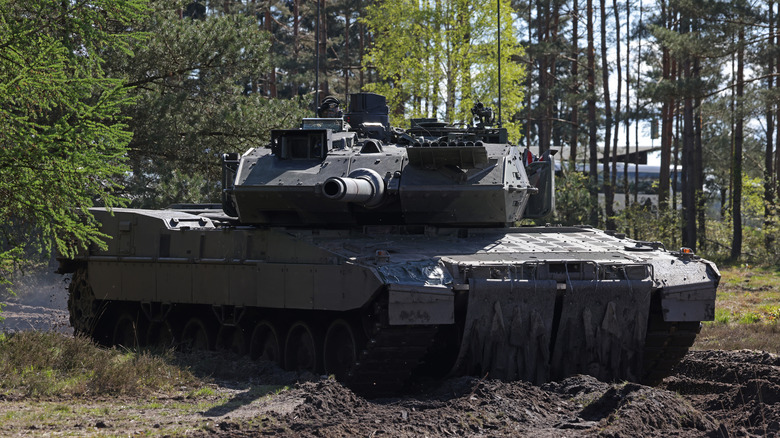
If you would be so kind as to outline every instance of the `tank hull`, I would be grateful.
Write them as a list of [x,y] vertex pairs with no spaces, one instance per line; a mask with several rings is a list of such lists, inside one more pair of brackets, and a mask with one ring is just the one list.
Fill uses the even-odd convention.
[[163,211],[116,209],[112,214],[95,210],[104,232],[112,237],[106,250],[93,248],[73,259],[61,260],[61,272],[75,272],[70,291],[71,321],[76,330],[107,344],[169,344],[189,348],[220,348],[275,361],[285,368],[331,373],[360,390],[378,393],[396,390],[418,375],[477,374],[507,380],[521,379],[539,383],[583,372],[607,380],[655,381],[664,376],[693,342],[701,321],[712,320],[719,273],[713,264],[689,255],[675,253],[593,229],[570,227],[502,228],[454,228],[383,226],[338,229],[240,226],[223,215],[200,211]]

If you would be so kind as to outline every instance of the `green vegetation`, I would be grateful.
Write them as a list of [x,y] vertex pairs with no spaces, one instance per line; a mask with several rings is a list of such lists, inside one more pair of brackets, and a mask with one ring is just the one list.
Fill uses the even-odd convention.
[[49,253],[54,247],[62,254],[71,254],[79,247],[93,243],[101,246],[103,237],[87,209],[95,205],[116,206],[125,203],[116,193],[117,185],[112,178],[128,169],[124,165],[126,146],[132,137],[121,109],[130,102],[127,90],[121,80],[105,75],[104,55],[107,50],[129,53],[140,35],[127,31],[127,25],[144,12],[145,2],[140,0],[98,0],[74,3],[51,0],[0,0],[0,161],[0,279],[6,279],[9,271],[27,253]]
[[135,0],[95,0],[66,3],[50,0],[0,0],[0,170],[0,284],[6,283],[18,266],[35,258],[47,258],[53,250],[68,256],[90,244],[103,245],[104,238],[88,209],[94,206],[114,207],[128,205],[160,208],[173,202],[201,202],[218,200],[219,155],[265,144],[271,129],[300,118],[305,105],[300,99],[268,99],[257,89],[257,75],[269,70],[269,34],[258,28],[254,9],[197,18],[181,17],[181,5],[168,2]]
[[768,351],[774,353],[780,353],[780,345],[777,341],[780,330],[780,271],[768,268],[760,268],[744,265],[737,267],[726,267],[721,270],[722,276],[716,303],[715,321],[704,324],[702,331],[693,347],[699,349],[752,349]]
[[588,184],[588,177],[582,173],[576,172],[564,172],[560,177],[556,177],[555,185],[556,187],[556,207],[554,215],[555,221],[566,225],[575,225],[587,223],[590,210]]
[[[184,354],[167,351],[159,353],[141,352],[101,347],[84,338],[51,333],[24,332],[0,338],[0,424],[0,435],[7,436],[29,433],[38,434],[64,433],[81,436],[125,434],[161,436],[165,435],[182,436],[202,428],[213,433],[214,420],[222,416],[255,418],[251,411],[235,414],[253,403],[263,403],[288,388],[280,385],[247,384],[243,389],[226,388],[209,383],[215,378],[234,378],[234,382],[249,382],[261,375],[260,366],[257,362],[232,358],[212,352]],[[256,417],[261,427],[268,418]]]
[[[369,6],[361,20],[374,36],[374,44],[368,49],[363,62],[364,68],[376,70],[378,80],[367,85],[364,89],[386,95],[396,124],[400,126],[404,118],[443,116],[448,122],[458,124],[470,124],[473,118],[470,110],[478,100],[497,111],[498,95],[498,84],[496,46],[496,2],[484,0],[454,0],[444,3],[413,2],[406,0],[386,0]],[[521,63],[511,62],[524,56],[518,30],[513,26],[512,7],[509,1],[502,0],[501,32],[502,46],[502,105],[506,114],[515,114],[522,108],[524,95],[522,87],[516,86],[525,79],[525,68]],[[519,140],[521,123],[506,116],[504,120],[512,143]]]
[[697,350],[709,350],[713,349],[724,350],[736,350],[745,349],[765,351],[775,354],[780,354],[780,345],[777,340],[780,335],[780,326],[776,323],[729,324],[717,323],[710,323],[704,325],[693,346]]
[[24,332],[0,338],[0,393],[6,394],[38,397],[43,396],[72,396],[81,397],[101,395],[135,395],[159,391],[168,391],[185,387],[199,387],[204,383],[185,368],[177,366],[170,355],[153,355],[149,353],[100,348],[87,339],[80,337],[73,338],[53,333]]
[[740,267],[728,267],[721,270],[722,278],[718,293],[718,300],[716,304],[716,321],[722,323],[777,323],[780,310],[780,272],[769,268],[757,268],[744,265]]
[[223,153],[244,152],[250,148],[264,146],[270,138],[270,130],[281,127],[292,128],[303,115],[307,99],[269,99],[257,90],[259,78],[272,68],[269,55],[271,35],[257,27],[257,17],[250,8],[244,9],[238,5],[228,13],[212,14],[200,19],[180,17],[180,5],[157,0],[151,2],[151,10],[134,23],[134,27],[148,36],[144,42],[135,46],[132,55],[114,50],[107,59],[106,69],[113,76],[122,79],[134,100],[124,111],[133,137],[128,145],[128,164],[132,171],[123,176],[124,196],[131,198],[132,207],[163,208],[173,203],[200,202],[219,202],[221,174],[220,158]]

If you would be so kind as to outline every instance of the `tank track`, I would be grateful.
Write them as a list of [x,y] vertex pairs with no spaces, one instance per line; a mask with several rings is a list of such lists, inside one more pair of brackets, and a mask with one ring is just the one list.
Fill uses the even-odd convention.
[[[415,375],[416,370],[430,353],[439,332],[439,326],[391,326],[384,317],[376,318],[376,312],[363,337],[366,341],[357,345],[357,359],[345,378],[345,383],[356,392],[376,396],[396,394],[407,386]],[[693,344],[701,328],[700,322],[667,322],[663,320],[660,302],[656,297],[651,304],[642,363],[642,383],[655,386],[671,373],[673,367],[679,363]],[[69,309],[71,314],[71,323],[79,334],[91,335],[97,342],[110,344],[107,333],[102,333],[97,323],[102,312],[95,311],[96,304],[86,277],[86,270],[80,270],[70,285]],[[379,304],[378,315],[383,315],[384,308]]]
[[[397,392],[408,384],[414,370],[428,352],[438,331],[435,327],[415,326],[384,326],[377,329],[360,354],[358,361],[349,375],[349,386],[357,392],[379,395],[389,395]],[[642,383],[649,385],[657,385],[672,372],[673,367],[677,365],[688,352],[700,330],[701,326],[700,322],[665,322],[659,311],[650,313],[643,355],[643,370]]]
[[701,324],[697,322],[664,322],[658,305],[658,311],[651,310],[648,322],[648,327],[644,349],[643,370],[642,383],[653,386],[659,384],[663,379],[671,374],[673,368],[680,362],[694,342],[701,328]]
[[407,385],[414,370],[429,351],[438,330],[436,326],[396,326],[382,325],[375,328],[374,332],[359,355],[358,359],[348,376],[348,385],[356,392],[377,395],[388,395],[396,393]]

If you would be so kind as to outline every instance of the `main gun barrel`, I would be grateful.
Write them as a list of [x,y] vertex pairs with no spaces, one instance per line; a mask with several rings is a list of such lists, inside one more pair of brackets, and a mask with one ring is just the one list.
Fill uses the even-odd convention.
[[369,208],[377,206],[382,202],[384,195],[384,182],[379,174],[375,171],[371,169],[357,169],[351,173],[349,177],[330,177],[322,184],[322,194],[327,198],[335,201],[344,202],[349,202],[362,205]]

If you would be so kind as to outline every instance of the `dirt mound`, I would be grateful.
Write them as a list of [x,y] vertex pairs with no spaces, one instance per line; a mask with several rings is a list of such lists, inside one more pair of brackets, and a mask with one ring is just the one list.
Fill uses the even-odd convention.
[[700,351],[690,353],[676,369],[676,373],[665,381],[666,389],[677,392],[685,397],[694,406],[709,413],[731,432],[731,436],[780,436],[780,356],[762,352],[746,351]]
[[237,423],[225,434],[250,436],[257,435],[326,437],[339,436],[458,436],[617,437],[637,436],[650,437],[751,437],[780,435],[780,357],[767,353],[747,351],[698,351],[688,355],[661,387],[656,388],[630,383],[618,384],[601,382],[590,376],[577,376],[538,387],[522,382],[503,382],[465,377],[450,379],[423,392],[398,398],[368,399],[359,396],[333,380],[302,383],[281,395],[275,403],[295,407],[287,412],[269,411],[261,423]]
[[615,437],[624,436],[719,436],[726,432],[714,418],[700,411],[674,392],[632,384],[607,384],[588,376],[575,376],[563,381],[539,387],[523,382],[504,382],[463,377],[447,380],[437,387],[422,393],[400,398],[366,399],[357,395],[337,382],[328,380],[298,384],[294,389],[283,394],[274,402],[284,404],[283,400],[296,401],[296,407],[289,413],[269,412],[260,424],[234,424],[218,434],[252,436],[258,434],[278,436],[329,437],[342,436],[382,436],[405,437],[432,436],[518,436],[533,435],[538,437],[593,436]]

